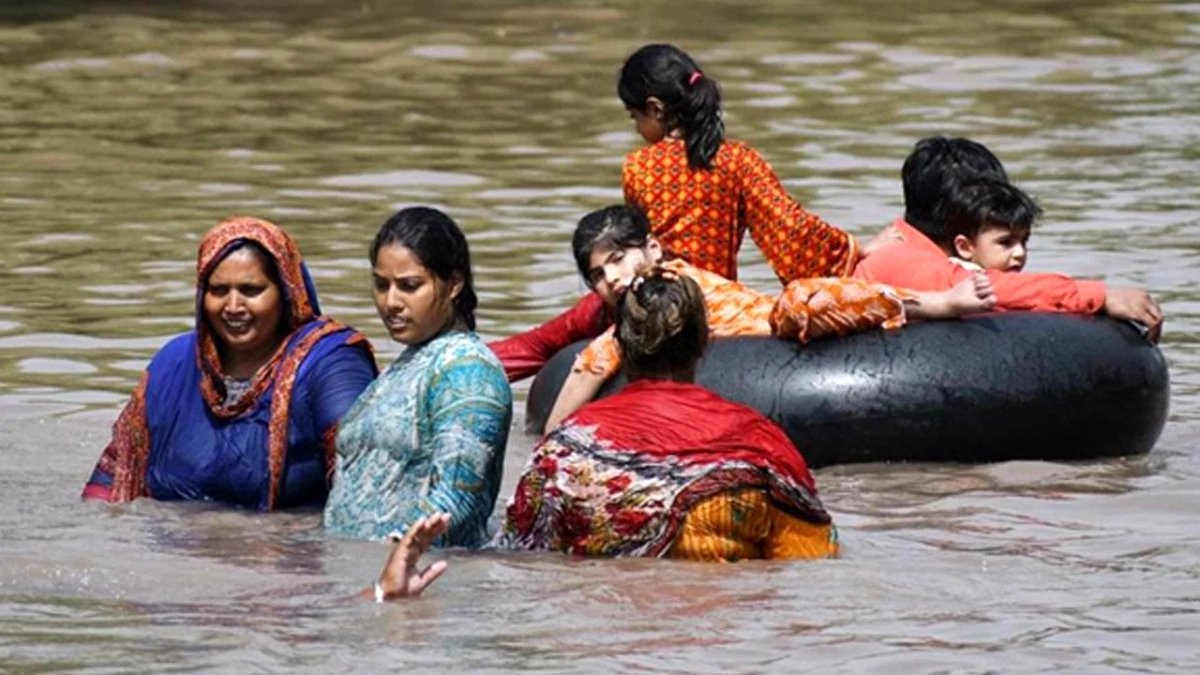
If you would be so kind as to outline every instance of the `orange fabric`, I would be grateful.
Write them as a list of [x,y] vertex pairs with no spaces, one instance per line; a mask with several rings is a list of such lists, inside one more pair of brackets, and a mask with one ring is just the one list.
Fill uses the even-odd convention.
[[[956,264],[930,239],[901,218],[894,224],[904,237],[904,241],[883,247],[862,260],[855,269],[854,276],[865,280],[922,291],[944,291],[977,273]],[[1106,294],[1104,282],[1071,279],[1066,275],[989,270],[985,272],[995,290],[997,301],[994,311],[1048,311],[1087,314],[1095,314],[1103,309]]]
[[[789,284],[778,298],[752,289],[742,284],[698,268],[682,260],[672,260],[661,265],[666,269],[694,280],[703,292],[707,307],[710,335],[716,338],[777,335],[803,342],[824,337],[842,336],[876,327],[890,329],[904,325],[905,319],[901,293],[888,287],[850,278],[799,279]],[[621,359],[615,336],[615,327],[611,327],[580,352],[575,361],[574,370],[610,377],[620,369]]]
[[744,559],[804,559],[836,557],[840,551],[835,528],[831,523],[823,524],[810,523],[789,514],[773,504],[761,489],[743,489],[718,494],[696,503],[688,512],[679,533],[666,556],[671,558],[701,561],[722,561],[731,562]]
[[849,276],[859,258],[855,238],[807,211],[788,194],[769,164],[753,147],[738,141],[723,141],[709,171],[689,168],[684,140],[667,138],[629,154],[623,164],[622,181],[625,200],[640,207],[649,219],[651,230],[666,250],[698,267],[735,281],[737,277],[737,254],[747,230],[783,284],[802,278]]

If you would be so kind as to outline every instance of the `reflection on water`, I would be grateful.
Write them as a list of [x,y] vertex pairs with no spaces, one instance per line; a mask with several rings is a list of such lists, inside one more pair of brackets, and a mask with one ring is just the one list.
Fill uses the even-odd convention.
[[[0,669],[132,668],[148,659],[164,668],[250,670],[419,669],[791,671],[804,667],[866,672],[1195,670],[1200,558],[1194,520],[1200,477],[1192,439],[1200,428],[1197,279],[1200,188],[1194,179],[1200,130],[1200,5],[1162,2],[986,3],[761,2],[610,3],[569,8],[511,4],[197,0],[175,3],[61,1],[0,7],[0,145],[0,441],[1,471]],[[326,311],[369,332],[386,360],[394,355],[368,301],[365,248],[377,225],[399,206],[423,202],[447,209],[468,232],[476,262],[484,333],[502,336],[544,320],[579,297],[567,240],[579,214],[619,199],[619,161],[638,142],[614,93],[615,72],[628,51],[653,38],[682,42],[724,87],[729,132],[762,148],[793,193],[830,221],[867,234],[900,213],[899,164],[917,137],[937,132],[971,135],[989,143],[1048,211],[1033,241],[1031,267],[1151,287],[1164,301],[1173,388],[1171,423],[1150,457],[1081,465],[1009,464],[992,467],[842,467],[818,476],[846,543],[846,559],[820,564],[707,566],[655,561],[573,561],[552,557],[449,554],[454,568],[429,599],[401,606],[376,607],[347,599],[376,572],[380,546],[325,538],[314,514],[257,515],[149,502],[114,509],[76,503],[77,490],[106,440],[108,425],[153,350],[192,323],[194,249],[201,233],[231,212],[269,217],[292,231],[310,261]],[[766,289],[774,279],[755,251],[746,250],[744,278]],[[505,493],[532,442],[514,432]]]

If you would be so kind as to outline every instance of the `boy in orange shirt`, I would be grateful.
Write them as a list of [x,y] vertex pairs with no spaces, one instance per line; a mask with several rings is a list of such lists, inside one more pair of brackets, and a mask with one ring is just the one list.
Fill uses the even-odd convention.
[[[947,229],[946,216],[953,197],[966,185],[982,177],[1007,182],[1007,176],[999,160],[983,145],[964,138],[931,137],[919,141],[905,162],[902,171],[906,210],[904,218],[895,221],[894,228],[902,241],[881,248],[859,262],[853,275],[867,280],[917,291],[943,291],[977,273],[953,262],[950,257],[956,253]],[[1152,340],[1158,340],[1163,314],[1157,304],[1145,290],[1132,288],[1107,288],[1103,282],[1079,280],[1060,274],[1040,274],[992,269],[985,271],[995,292],[997,310],[1026,310],[1093,314],[1104,313],[1114,318],[1139,322],[1145,325]]]
[[946,228],[953,252],[951,261],[971,271],[994,270],[1012,272],[1022,272],[1027,260],[1027,246],[1032,227],[1042,211],[1029,195],[1012,184],[998,178],[982,176],[958,189],[947,201],[946,214]]

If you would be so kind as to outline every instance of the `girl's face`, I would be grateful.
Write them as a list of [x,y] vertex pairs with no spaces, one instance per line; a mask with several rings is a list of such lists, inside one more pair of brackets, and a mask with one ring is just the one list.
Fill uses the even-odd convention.
[[643,247],[624,247],[598,246],[590,253],[587,279],[587,283],[601,298],[608,307],[615,307],[618,299],[637,275],[648,267],[662,260],[662,248],[652,236]]
[[464,286],[462,279],[441,280],[425,267],[415,253],[400,244],[391,244],[379,249],[373,273],[373,298],[379,315],[392,338],[405,345],[417,345],[425,342],[451,326],[455,318],[453,302]]
[[664,120],[664,108],[662,102],[655,97],[649,97],[643,110],[627,108],[630,117],[634,122],[637,133],[649,144],[653,144],[663,139],[668,134]]

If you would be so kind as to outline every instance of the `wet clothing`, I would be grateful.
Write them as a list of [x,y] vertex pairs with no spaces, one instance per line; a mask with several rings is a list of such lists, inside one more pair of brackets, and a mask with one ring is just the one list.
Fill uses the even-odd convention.
[[[147,497],[163,500],[206,500],[259,510],[324,504],[333,464],[333,435],[343,414],[377,374],[373,355],[365,336],[320,314],[316,293],[296,245],[279,227],[254,218],[235,218],[218,225],[203,239],[199,250],[195,330],[173,339],[153,357],[132,397],[114,425],[112,438],[84,488],[84,496],[118,502]],[[279,274],[286,319],[294,328],[270,359],[244,384],[242,393],[228,391],[215,339],[202,311],[206,279],[228,253],[250,240],[267,252]]]
[[612,324],[612,313],[604,304],[600,296],[593,292],[584,296],[570,309],[542,325],[523,333],[489,343],[489,347],[498,357],[510,382],[514,382],[534,375],[561,349],[578,341],[597,337]]
[[449,532],[438,540],[437,545],[478,547],[487,541],[486,526],[498,493],[512,411],[511,391],[499,361],[473,332],[447,331],[420,345],[408,347],[371,385],[344,418],[337,436],[336,475],[324,516],[325,527],[336,534],[378,540],[395,533],[402,535],[414,521],[442,511],[451,515]]
[[[847,335],[877,327],[888,329],[900,327],[905,323],[903,301],[905,293],[880,284],[874,284],[851,278],[801,279],[790,283],[779,297],[765,294],[696,267],[681,260],[672,260],[661,265],[666,269],[696,281],[704,295],[708,313],[709,332],[712,337],[759,336],[775,335],[804,342],[816,338]],[[615,327],[610,327],[579,353],[573,367],[575,371],[610,377],[620,370],[620,353],[615,337]]]
[[737,254],[747,230],[783,284],[802,278],[850,276],[859,256],[855,238],[803,209],[787,192],[766,160],[747,143],[723,140],[713,160],[711,169],[692,169],[688,164],[686,145],[682,139],[665,139],[634,151],[625,158],[622,169],[622,184],[626,202],[642,208],[649,220],[652,233],[671,255],[730,280],[737,280]]
[[[950,260],[946,252],[924,234],[901,218],[893,223],[905,240],[885,246],[860,262],[853,275],[865,280],[907,288],[916,291],[944,291],[977,273]],[[1104,282],[1073,279],[1067,275],[989,270],[985,271],[994,289],[997,301],[993,311],[1017,310],[1048,311],[1088,314],[1100,312],[1104,306],[1106,294]]]
[[803,458],[781,429],[757,412],[693,384],[656,380],[637,380],[613,396],[587,404],[544,437],[534,449],[506,509],[506,520],[496,542],[499,547],[602,556],[666,556],[702,560],[778,557],[826,557],[838,554],[837,538],[830,517],[819,500],[815,482]]

